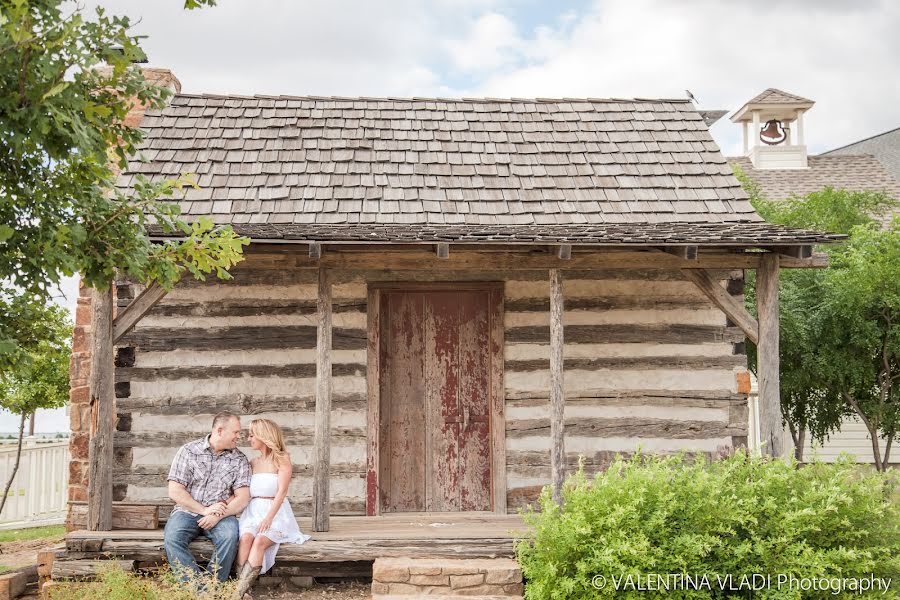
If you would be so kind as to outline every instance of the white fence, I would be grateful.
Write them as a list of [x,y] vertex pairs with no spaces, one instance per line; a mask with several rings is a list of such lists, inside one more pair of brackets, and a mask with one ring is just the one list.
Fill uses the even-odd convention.
[[[45,443],[30,442],[22,448],[21,462],[0,518],[0,523],[40,521],[51,520],[64,517],[67,504],[67,493],[69,466],[69,442],[65,441]],[[2,447],[0,453],[0,495],[4,488],[15,465],[16,453],[16,445]]]

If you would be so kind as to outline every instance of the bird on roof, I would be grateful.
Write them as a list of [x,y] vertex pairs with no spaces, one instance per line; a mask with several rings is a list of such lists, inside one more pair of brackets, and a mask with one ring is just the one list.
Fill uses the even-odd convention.
[[691,91],[686,89],[685,91],[688,99],[694,103],[699,104],[695,97],[692,93]]

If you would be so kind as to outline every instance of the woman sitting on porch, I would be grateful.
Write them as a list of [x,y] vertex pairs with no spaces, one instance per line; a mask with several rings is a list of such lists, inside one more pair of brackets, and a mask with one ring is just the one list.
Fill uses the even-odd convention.
[[267,419],[256,419],[251,422],[249,429],[250,447],[261,454],[251,461],[250,502],[241,515],[239,524],[240,542],[237,559],[239,582],[233,598],[240,599],[248,591],[254,579],[271,568],[280,543],[303,543],[311,537],[301,533],[287,497],[292,471],[290,457],[285,448],[282,431],[276,423]]

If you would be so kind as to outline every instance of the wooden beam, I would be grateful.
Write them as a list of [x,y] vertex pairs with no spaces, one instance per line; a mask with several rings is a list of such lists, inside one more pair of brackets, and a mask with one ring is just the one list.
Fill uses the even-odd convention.
[[322,253],[322,249],[320,243],[313,242],[309,244],[309,258],[313,260],[317,260],[321,259]]
[[449,243],[437,243],[436,246],[436,254],[438,259],[444,260],[449,259]]
[[558,247],[557,256],[560,260],[570,260],[572,256],[572,245],[568,244],[563,244]]
[[756,344],[758,343],[759,326],[755,318],[746,310],[745,306],[731,295],[704,270],[700,269],[683,269],[682,274],[707,296],[709,300],[723,311],[745,334],[749,340]]
[[764,254],[757,272],[757,310],[759,318],[758,365],[759,391],[760,433],[761,449],[763,454],[774,457],[782,457],[784,432],[782,421],[780,396],[779,329],[779,254]]
[[808,259],[813,256],[813,246],[809,245],[803,245],[799,246],[778,246],[767,248],[767,249],[784,257],[799,259]]
[[329,531],[330,469],[331,429],[330,422],[332,383],[331,376],[332,308],[332,286],[328,272],[324,269],[319,269],[317,304],[318,321],[317,327],[316,400],[314,443],[315,447],[315,456],[313,490],[313,529],[317,532]]
[[113,345],[117,344],[167,293],[158,283],[152,282],[149,286],[142,291],[126,308],[119,313],[113,321]]
[[686,246],[668,246],[661,249],[667,253],[682,259],[683,260],[696,261],[698,257],[698,246],[694,245],[690,245]]
[[553,499],[558,505],[562,505],[562,490],[565,477],[564,416],[564,406],[565,402],[563,377],[564,341],[563,319],[564,309],[562,273],[558,270],[553,268],[550,272],[550,426],[551,448],[551,468],[553,492]]
[[[299,253],[283,261],[285,267],[342,270],[386,270],[433,271],[473,270],[494,271],[562,269],[560,270],[623,269],[670,269],[693,268],[718,269],[756,269],[764,253],[703,253],[693,262],[659,251],[611,251],[599,249],[595,252],[581,252],[564,261],[554,254],[541,254],[521,252],[478,252],[457,250],[447,259],[438,258],[435,251],[393,251],[389,249],[365,252],[339,251],[335,250],[315,261]],[[785,268],[823,268],[828,266],[827,254],[816,254],[808,259],[782,259],[781,266]]]
[[89,451],[89,474],[87,494],[88,507],[87,529],[94,531],[108,531],[112,529],[113,454],[113,437],[116,418],[114,384],[113,325],[113,301],[112,282],[106,291],[93,290],[91,303],[92,311],[91,327],[92,331],[90,394],[91,421]]
[[[158,505],[113,503],[112,510],[112,529],[121,530],[121,529],[132,530],[138,529],[145,530],[156,530],[159,526],[159,509]],[[87,506],[79,503],[70,503],[67,524],[74,529],[81,529],[85,528],[87,516]]]

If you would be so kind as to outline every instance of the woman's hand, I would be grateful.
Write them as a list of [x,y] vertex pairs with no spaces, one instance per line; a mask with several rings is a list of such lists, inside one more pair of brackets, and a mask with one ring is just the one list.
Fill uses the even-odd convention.
[[263,533],[268,530],[272,523],[274,517],[267,515],[260,523],[259,527],[257,531],[257,534]]

